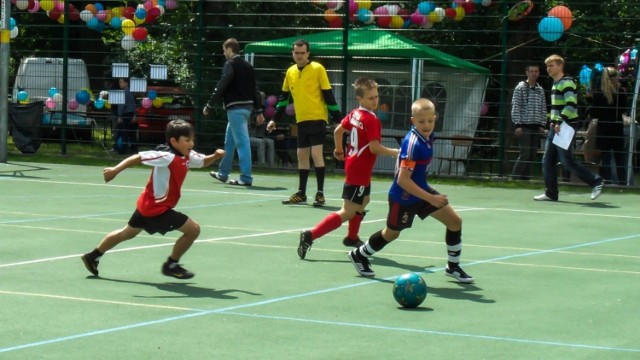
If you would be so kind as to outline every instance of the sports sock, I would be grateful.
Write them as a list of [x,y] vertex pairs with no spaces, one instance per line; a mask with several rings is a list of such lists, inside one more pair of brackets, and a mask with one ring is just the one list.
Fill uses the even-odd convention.
[[308,178],[310,171],[309,169],[300,169],[298,170],[299,174],[299,190],[302,194],[306,195],[306,193]]
[[462,243],[461,236],[461,230],[457,231],[452,231],[448,229],[446,231],[445,240],[447,245],[448,261],[449,268],[455,267],[459,265],[461,250]]
[[347,238],[348,238],[355,241],[360,237],[358,236],[361,223],[365,215],[365,213],[356,212],[355,216],[349,220]]
[[100,259],[103,254],[96,248],[95,249],[91,251],[88,255],[89,258],[94,260],[96,261],[100,260]]
[[358,248],[359,253],[364,256],[368,257],[373,255],[377,252],[381,251],[388,243],[382,236],[382,229],[370,236],[369,240],[363,245]]
[[334,212],[327,216],[322,220],[311,230],[312,234],[312,240],[319,238],[332,231],[340,227],[342,223],[342,219],[338,213]]
[[322,167],[315,167],[315,172],[317,183],[317,191],[319,192],[323,192],[324,183],[325,177],[325,168],[324,166]]

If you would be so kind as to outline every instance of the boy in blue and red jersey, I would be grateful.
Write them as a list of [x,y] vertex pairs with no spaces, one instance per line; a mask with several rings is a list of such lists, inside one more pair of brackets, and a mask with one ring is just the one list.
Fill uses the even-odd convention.
[[[298,254],[300,258],[304,259],[314,240],[340,227],[343,222],[349,221],[348,233],[343,242],[344,246],[355,247],[363,245],[358,236],[359,228],[365,214],[365,207],[370,202],[371,176],[377,155],[398,156],[398,150],[389,148],[381,145],[381,124],[374,111],[377,107],[379,99],[378,90],[378,85],[374,80],[363,77],[357,79],[353,84],[359,106],[348,114],[334,130],[334,155],[336,159],[345,161],[345,173],[346,177],[342,192],[343,204],[339,211],[329,214],[311,230],[303,231],[300,236]],[[346,156],[343,150],[343,136],[349,132],[349,141]]]
[[436,117],[435,107],[432,102],[426,99],[418,99],[412,105],[411,110],[413,127],[405,137],[402,143],[395,174],[394,181],[389,191],[389,209],[386,226],[383,230],[374,233],[365,244],[349,252],[348,256],[359,274],[363,276],[375,276],[374,272],[370,267],[368,257],[380,251],[389,243],[398,238],[401,231],[412,227],[413,221],[417,214],[423,221],[426,217],[431,216],[446,226],[445,240],[447,245],[448,261],[445,271],[446,275],[454,278],[463,283],[472,283],[475,279],[464,272],[459,264],[462,243],[461,236],[462,220],[448,202],[447,196],[439,193],[427,184],[427,168],[433,156],[433,146]]

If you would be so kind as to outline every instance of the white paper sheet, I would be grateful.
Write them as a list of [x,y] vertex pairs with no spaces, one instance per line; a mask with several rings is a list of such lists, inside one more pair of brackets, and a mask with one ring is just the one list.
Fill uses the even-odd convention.
[[572,127],[565,122],[562,122],[560,126],[560,132],[556,133],[552,141],[553,144],[558,146],[565,150],[567,150],[569,147],[573,138],[575,131]]

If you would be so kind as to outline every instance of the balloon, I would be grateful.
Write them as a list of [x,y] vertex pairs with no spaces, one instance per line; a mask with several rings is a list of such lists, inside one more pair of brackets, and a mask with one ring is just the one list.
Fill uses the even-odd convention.
[[559,18],[555,17],[544,17],[538,25],[538,30],[542,38],[547,41],[552,42],[560,39],[563,34],[563,30],[564,30],[562,22]]
[[59,93],[55,93],[52,97],[52,98],[56,103],[60,103],[62,102],[62,98],[63,98],[62,94],[58,92]]
[[102,99],[96,99],[94,103],[94,107],[97,109],[100,109],[104,107],[105,103],[106,102]]
[[173,10],[177,8],[177,1],[175,0],[166,0],[165,3],[165,7],[170,10]]
[[367,10],[371,8],[371,0],[356,0],[356,4],[357,4],[359,9],[365,9]]
[[136,18],[143,19],[146,17],[147,13],[147,11],[143,8],[137,8],[134,14]]
[[455,21],[460,21],[465,17],[466,13],[464,7],[458,7],[454,10],[456,11],[456,15],[454,18]]
[[110,20],[110,25],[115,28],[117,29],[121,28],[122,22],[121,18],[117,17],[112,17],[111,22]]
[[29,4],[28,0],[17,0],[15,3],[17,8],[20,10],[26,10]]
[[131,35],[126,35],[124,36],[123,36],[121,41],[121,45],[124,50],[130,50],[134,48],[136,46],[136,42],[135,41]]
[[45,11],[49,11],[53,9],[55,5],[53,1],[54,0],[43,0],[41,1],[40,2],[40,7]]
[[483,116],[484,116],[488,113],[489,109],[489,107],[487,103],[483,103],[482,105],[480,114]]
[[69,110],[77,110],[79,106],[79,102],[74,99],[70,99],[67,105]]
[[366,24],[371,24],[374,20],[373,14],[370,10],[362,8],[358,10],[357,15],[358,20]]
[[391,23],[392,19],[392,17],[387,15],[379,15],[377,18],[377,25],[380,27],[389,27]]
[[91,11],[87,10],[82,10],[80,13],[80,19],[81,19],[86,22],[87,22],[92,18],[94,17],[93,13]]
[[107,17],[107,12],[104,10],[99,10],[95,16],[99,21],[104,22]]
[[45,104],[48,110],[54,110],[55,109],[57,104],[55,100],[51,97],[46,99]]
[[20,102],[26,101],[28,98],[29,97],[27,92],[23,90],[21,91],[19,91],[17,95],[17,100]]
[[150,98],[146,97],[142,99],[141,104],[143,108],[147,109],[151,107],[152,105],[152,100]]
[[295,114],[295,109],[293,104],[291,103],[289,104],[288,104],[285,110],[286,114],[290,116],[294,116]]
[[271,95],[267,97],[266,101],[267,105],[271,106],[275,106],[277,104],[278,100],[276,96],[275,95]]
[[19,28],[20,27],[16,26],[14,28],[10,30],[10,38],[16,38],[19,34]]
[[150,89],[147,93],[147,97],[151,100],[155,100],[157,98],[157,94],[156,90]]
[[327,9],[324,13],[324,18],[327,22],[331,22],[332,21],[339,16],[334,9]]
[[53,87],[51,87],[48,91],[49,97],[53,97],[55,94],[59,93],[59,90],[57,88]]
[[391,22],[389,26],[392,28],[397,29],[402,28],[404,24],[404,20],[401,16],[395,15],[396,16],[391,16]]
[[75,100],[79,103],[85,105],[90,101],[90,94],[85,90],[79,90],[75,95]]
[[445,11],[445,17],[452,19],[454,19],[456,16],[456,10],[452,8],[447,8]]
[[135,29],[134,30],[132,34],[133,39],[137,41],[145,41],[147,37],[147,32],[146,28],[139,27]]
[[560,19],[563,25],[563,28],[565,31],[569,29],[572,23],[572,13],[570,9],[565,6],[560,5],[554,7],[548,12],[548,16],[556,17]]
[[161,98],[157,98],[152,101],[152,103],[153,107],[158,108],[162,106],[163,104],[163,102]]
[[133,20],[129,19],[125,19],[127,20],[122,21],[121,27],[123,32],[127,35],[131,35],[133,32],[135,28],[135,24]]
[[426,20],[424,14],[423,16],[420,12],[416,12],[411,15],[411,19],[412,23],[418,26],[422,25]]
[[328,0],[326,6],[327,4],[327,7],[334,10],[338,10],[342,7],[344,0]]
[[428,1],[423,1],[418,4],[417,11],[418,12],[423,15],[427,15],[433,11],[434,9],[435,11],[435,5],[432,3]]
[[276,111],[275,107],[268,105],[270,106],[266,106],[263,112],[263,114],[266,119],[270,119],[275,115]]

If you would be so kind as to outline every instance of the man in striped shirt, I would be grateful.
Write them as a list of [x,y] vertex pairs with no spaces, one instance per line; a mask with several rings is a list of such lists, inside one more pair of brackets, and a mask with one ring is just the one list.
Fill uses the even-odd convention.
[[591,199],[595,200],[602,192],[604,181],[602,177],[591,172],[575,159],[570,145],[566,150],[554,144],[553,139],[560,131],[562,122],[567,122],[568,125],[575,126],[578,119],[576,85],[574,79],[564,74],[564,59],[558,55],[551,55],[545,61],[548,74],[554,81],[551,91],[551,106],[549,135],[547,137],[543,159],[543,168],[546,192],[533,198],[537,201],[557,201],[559,193],[557,175],[557,164],[559,160],[563,167],[573,173],[581,180],[586,183],[592,188]]
[[518,180],[529,180],[532,164],[535,160],[540,144],[541,135],[544,131],[546,124],[546,102],[544,90],[537,82],[540,72],[540,66],[531,64],[526,66],[526,71],[527,79],[520,82],[514,90],[512,100],[511,119],[514,124],[515,130],[515,134],[519,147],[519,155],[513,168],[512,173],[512,178]]

